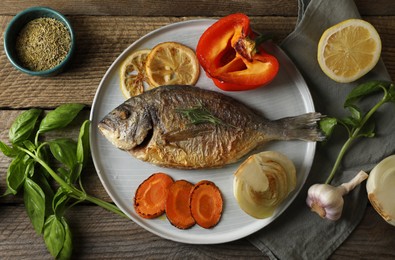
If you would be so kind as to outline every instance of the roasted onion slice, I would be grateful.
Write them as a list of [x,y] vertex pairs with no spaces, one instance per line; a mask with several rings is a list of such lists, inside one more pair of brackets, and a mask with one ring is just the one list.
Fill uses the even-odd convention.
[[234,175],[234,184],[233,182],[234,195],[241,209],[253,217],[260,219],[272,216],[274,211],[296,186],[296,170],[292,161],[287,157],[279,152],[271,151],[267,151],[252,155],[241,164]]

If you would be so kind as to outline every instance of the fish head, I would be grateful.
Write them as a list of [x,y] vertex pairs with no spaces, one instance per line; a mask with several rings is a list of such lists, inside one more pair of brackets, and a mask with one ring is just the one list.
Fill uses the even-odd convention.
[[153,126],[150,113],[147,107],[135,105],[125,102],[113,110],[102,119],[98,125],[98,127],[102,134],[114,145],[120,149],[128,151],[147,143],[151,139]]

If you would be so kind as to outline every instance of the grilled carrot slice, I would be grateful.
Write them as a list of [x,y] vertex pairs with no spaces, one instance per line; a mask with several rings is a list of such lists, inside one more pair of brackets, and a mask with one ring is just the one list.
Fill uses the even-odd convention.
[[149,219],[157,217],[161,215],[165,212],[165,205],[168,192],[170,185],[174,182],[172,178],[168,175],[164,173],[154,173],[140,184],[136,191],[134,201],[134,207],[137,214],[144,218],[148,218]]
[[191,193],[190,198],[190,203],[191,213],[193,217],[198,225],[204,228],[211,228],[215,226],[219,221],[221,217],[223,206],[223,201],[221,193],[219,189],[213,182],[206,180],[202,180],[195,185]]
[[191,192],[194,187],[193,184],[185,180],[176,180],[169,188],[169,192],[167,197],[165,211],[167,217],[171,224],[180,229],[187,229],[191,227],[195,224],[195,221],[191,214],[190,209],[190,196]]

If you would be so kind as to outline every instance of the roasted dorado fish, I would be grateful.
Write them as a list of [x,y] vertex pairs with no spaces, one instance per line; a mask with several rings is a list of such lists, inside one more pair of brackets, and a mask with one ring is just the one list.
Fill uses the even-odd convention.
[[254,149],[272,140],[281,140],[300,139],[308,141],[318,141],[323,140],[323,136],[317,128],[316,123],[322,116],[318,113],[309,113],[294,117],[290,117],[272,121],[266,119],[258,113],[232,98],[223,94],[190,86],[162,86],[126,100],[102,119],[98,126],[102,134],[114,145],[120,149],[127,151],[137,158],[164,167],[191,169],[219,167],[235,162]]

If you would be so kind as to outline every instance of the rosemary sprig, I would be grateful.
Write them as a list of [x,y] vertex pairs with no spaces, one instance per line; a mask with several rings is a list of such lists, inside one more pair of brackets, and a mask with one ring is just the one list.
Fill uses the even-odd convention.
[[203,105],[200,101],[199,104],[194,106],[190,108],[181,108],[174,110],[177,112],[182,114],[188,118],[192,124],[198,125],[196,124],[210,123],[216,125],[226,125],[230,126],[230,125],[223,122],[222,120],[215,116],[205,107]]

